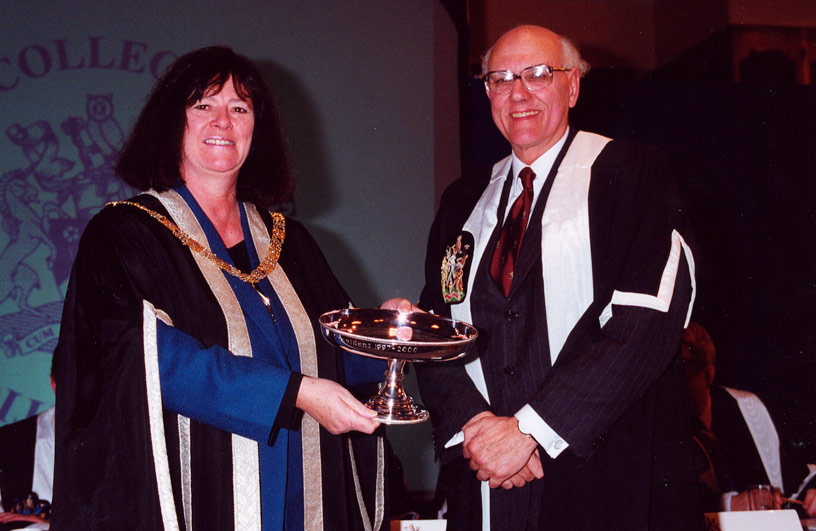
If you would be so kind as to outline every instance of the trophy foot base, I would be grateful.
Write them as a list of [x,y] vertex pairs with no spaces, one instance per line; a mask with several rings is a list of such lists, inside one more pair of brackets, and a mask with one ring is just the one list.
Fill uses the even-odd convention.
[[381,401],[379,396],[374,396],[365,403],[365,406],[379,414],[374,420],[387,425],[415,424],[427,421],[430,415],[428,411],[421,406],[417,404],[411,399],[396,403],[392,401]]

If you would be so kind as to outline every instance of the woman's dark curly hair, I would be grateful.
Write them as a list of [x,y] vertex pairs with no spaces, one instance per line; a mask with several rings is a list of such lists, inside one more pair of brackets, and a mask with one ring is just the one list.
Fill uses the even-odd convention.
[[220,90],[230,78],[239,96],[251,101],[255,118],[251,147],[246,159],[239,172],[237,184],[237,198],[264,207],[290,198],[293,185],[279,114],[270,90],[258,70],[249,59],[224,46],[212,46],[192,51],[178,58],[157,82],[122,149],[115,167],[117,174],[130,185],[140,190],[154,189],[163,192],[179,183],[183,141],[186,125],[186,111],[211,89]]

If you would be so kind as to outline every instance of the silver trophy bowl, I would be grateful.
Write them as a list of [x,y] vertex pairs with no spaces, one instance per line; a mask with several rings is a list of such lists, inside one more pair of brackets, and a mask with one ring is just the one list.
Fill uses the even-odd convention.
[[325,340],[349,352],[387,361],[386,380],[381,385],[378,393],[364,404],[378,413],[376,420],[386,424],[410,424],[422,422],[428,419],[430,413],[405,392],[403,385],[405,363],[410,362],[448,361],[465,356],[478,336],[476,328],[467,323],[422,312],[407,313],[383,309],[359,309],[355,308],[330,311],[320,316],[319,321]]

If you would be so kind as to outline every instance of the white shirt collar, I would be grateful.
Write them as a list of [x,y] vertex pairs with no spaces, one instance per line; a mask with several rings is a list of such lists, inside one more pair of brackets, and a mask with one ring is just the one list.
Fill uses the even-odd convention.
[[505,218],[516,198],[521,194],[523,186],[518,176],[520,172],[523,168],[529,166],[537,176],[533,181],[534,198],[533,199],[533,206],[535,205],[555,161],[566,141],[569,130],[567,130],[561,138],[543,154],[532,163],[528,165],[524,163],[513,153],[511,153],[513,178],[507,204],[505,210],[503,219]]
[[512,169],[514,179],[517,179],[520,172],[525,166],[530,166],[536,176],[534,183],[534,189],[538,192],[545,181],[559,152],[565,143],[569,130],[567,130],[561,138],[543,154],[529,165],[524,163],[513,153],[512,156]]

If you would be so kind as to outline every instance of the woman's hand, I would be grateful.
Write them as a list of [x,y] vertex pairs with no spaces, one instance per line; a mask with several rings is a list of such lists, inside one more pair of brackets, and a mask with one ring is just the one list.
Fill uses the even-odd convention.
[[380,425],[373,419],[378,413],[366,407],[360,402],[346,389],[334,381],[322,378],[315,378],[304,376],[301,382],[296,401],[296,406],[314,418],[320,424],[331,433],[336,435],[354,430],[370,434]]

